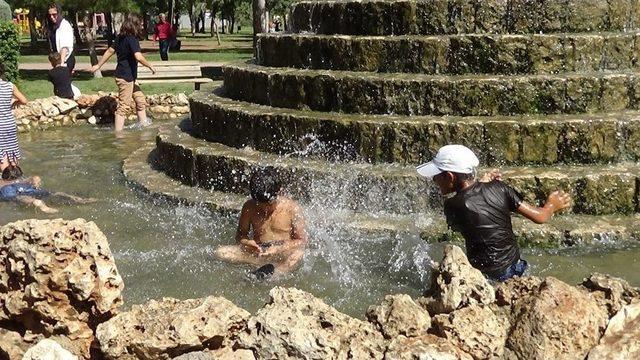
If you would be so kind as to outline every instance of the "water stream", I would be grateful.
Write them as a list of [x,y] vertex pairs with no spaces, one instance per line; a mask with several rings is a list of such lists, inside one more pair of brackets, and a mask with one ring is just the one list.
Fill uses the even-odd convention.
[[[0,203],[0,224],[27,218],[84,218],[95,222],[108,237],[119,270],[125,281],[124,295],[126,307],[154,298],[169,296],[183,299],[213,295],[223,296],[250,311],[256,311],[268,298],[268,290],[275,285],[292,286],[311,292],[342,311],[361,318],[369,305],[379,303],[383,296],[390,293],[407,293],[416,297],[422,292],[432,259],[439,259],[442,247],[425,243],[416,235],[397,237],[389,235],[371,236],[356,236],[343,232],[334,224],[341,219],[341,212],[317,206],[307,206],[311,243],[301,268],[286,278],[271,283],[253,283],[245,280],[246,268],[213,260],[212,253],[216,246],[231,243],[235,228],[235,217],[224,217],[199,207],[171,206],[140,193],[129,186],[121,172],[122,160],[144,142],[153,141],[156,129],[127,133],[118,139],[106,128],[75,127],[20,135],[20,142],[24,153],[23,168],[27,174],[43,176],[44,188],[97,198],[97,204],[75,206],[54,203],[61,212],[50,216],[12,203]],[[573,284],[595,271],[621,276],[640,287],[640,247],[635,244],[628,245],[604,244],[598,247],[565,249],[551,251],[525,250],[525,257],[532,265],[532,274],[554,276]]]

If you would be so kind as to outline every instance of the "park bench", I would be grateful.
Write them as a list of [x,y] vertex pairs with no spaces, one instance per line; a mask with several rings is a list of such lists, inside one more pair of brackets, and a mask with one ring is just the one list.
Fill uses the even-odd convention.
[[199,61],[164,61],[160,62],[152,62],[152,64],[156,70],[156,74],[152,74],[150,70],[143,66],[138,66],[138,75],[137,79],[139,84],[161,83],[185,83],[194,82],[195,90],[199,90],[201,84],[213,82],[212,79],[203,77]]

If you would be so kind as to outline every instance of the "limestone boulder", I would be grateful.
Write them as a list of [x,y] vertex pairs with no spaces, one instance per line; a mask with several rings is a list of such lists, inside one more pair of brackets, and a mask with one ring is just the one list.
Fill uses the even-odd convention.
[[23,329],[25,335],[50,337],[55,336],[61,338],[56,340],[77,356],[88,358],[90,345],[94,339],[93,334],[94,327],[114,315],[122,302],[123,283],[117,269],[106,238],[94,223],[79,219],[69,221],[58,219],[54,220],[26,220],[8,224],[0,229],[0,320],[5,328]]
[[444,256],[442,262],[433,270],[430,288],[427,293],[427,297],[420,300],[421,305],[425,306],[430,314],[447,313],[466,306],[477,304],[491,304],[495,299],[495,294],[493,288],[481,272],[473,267],[460,247],[453,245],[447,245],[444,250]]
[[16,119],[20,119],[30,117],[36,117],[42,115],[43,112],[42,105],[39,101],[31,101],[26,104],[21,105],[13,110],[13,113]]
[[250,314],[224,298],[211,296],[199,299],[179,300],[171,298],[164,298],[160,300],[152,300],[142,305],[134,305],[130,311],[122,313],[97,327],[96,335],[102,351],[106,359],[167,359],[187,353],[207,349],[216,350],[231,346],[230,339],[245,323]]
[[412,300],[410,296],[403,294],[397,295],[387,295],[381,305],[369,307],[366,316],[368,320],[378,328],[387,339],[391,339],[401,335],[408,337],[413,337],[425,334],[431,325],[431,319],[429,313]]
[[43,339],[37,343],[34,347],[30,348],[23,356],[22,360],[76,360],[79,358],[74,355],[59,344],[53,340],[49,339]]
[[640,303],[635,303],[624,307],[610,320],[604,335],[600,340],[599,345],[592,349],[589,353],[588,360],[613,360],[640,359]]
[[82,108],[87,108],[91,107],[99,100],[101,96],[97,94],[92,94],[94,95],[82,95],[78,98],[77,102],[79,107]]
[[56,116],[60,114],[60,110],[55,106],[53,97],[48,98],[40,99],[39,100],[40,105],[41,103],[42,110],[42,114],[47,117],[52,117]]
[[446,339],[429,334],[418,337],[408,338],[403,336],[399,336],[391,342],[385,354],[384,360],[413,360],[417,359],[424,360],[473,360],[471,356],[452,344]]
[[509,323],[504,321],[504,318],[497,316],[487,307],[483,307],[475,305],[456,310],[448,314],[439,314],[433,318],[435,334],[447,339],[454,345],[473,357],[476,360],[502,357],[509,326]]
[[226,347],[215,351],[209,350],[192,352],[181,355],[172,359],[174,360],[256,360],[252,352],[248,350],[237,350],[235,351],[228,347]]
[[516,301],[512,310],[512,330],[507,339],[507,346],[519,359],[584,359],[590,349],[596,345],[604,330],[608,316],[605,312],[589,294],[549,276],[542,281],[538,289],[531,294]]
[[498,283],[495,287],[496,305],[510,307],[515,304],[516,301],[524,297],[530,296],[536,292],[537,292],[544,280],[542,278],[531,276],[526,277],[516,277],[501,283]]
[[62,114],[66,114],[73,110],[77,108],[78,106],[76,102],[72,100],[58,97],[53,97],[53,103],[58,109],[61,115]]
[[594,273],[584,280],[581,284],[582,287],[589,290],[600,306],[607,310],[609,316],[612,316],[620,311],[622,307],[636,301],[640,302],[640,289],[631,286],[626,280],[598,273]]
[[372,324],[355,319],[339,312],[319,299],[301,290],[276,287],[270,291],[271,301],[249,319],[245,330],[239,334],[236,348],[251,350],[257,358],[272,359],[382,359],[386,346],[384,338]]

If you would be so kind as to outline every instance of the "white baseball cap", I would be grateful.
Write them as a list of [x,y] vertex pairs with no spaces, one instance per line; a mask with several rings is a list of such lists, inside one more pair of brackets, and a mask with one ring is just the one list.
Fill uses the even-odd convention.
[[433,160],[417,167],[417,172],[422,176],[430,178],[443,172],[447,171],[465,174],[470,174],[474,173],[476,168],[479,164],[479,160],[472,150],[462,145],[447,145],[440,148]]

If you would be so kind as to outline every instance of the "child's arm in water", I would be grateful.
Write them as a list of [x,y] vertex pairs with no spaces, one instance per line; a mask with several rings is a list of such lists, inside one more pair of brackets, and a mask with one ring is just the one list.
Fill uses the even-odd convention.
[[42,200],[34,198],[30,196],[26,196],[20,195],[22,196],[18,196],[14,199],[19,202],[23,204],[32,205],[36,207],[38,209],[46,213],[54,213],[58,212],[58,210],[54,208],[48,207]]
[[571,196],[563,191],[556,191],[551,193],[543,207],[536,207],[524,202],[517,208],[517,212],[529,219],[538,224],[545,223],[552,217],[554,213],[570,206],[571,200]]
[[255,240],[249,238],[249,234],[251,226],[251,217],[252,209],[251,199],[245,202],[242,208],[239,220],[235,238],[237,243],[244,246],[250,250],[255,251],[253,252],[261,253],[262,249],[259,244],[257,244]]

